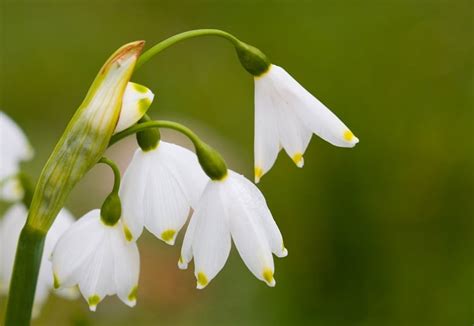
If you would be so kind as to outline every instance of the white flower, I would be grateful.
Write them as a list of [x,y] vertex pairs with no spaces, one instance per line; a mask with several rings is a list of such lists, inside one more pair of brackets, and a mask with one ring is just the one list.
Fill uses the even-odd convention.
[[120,221],[113,226],[105,225],[100,216],[100,210],[96,209],[89,212],[77,221],[64,233],[55,246],[52,257],[55,288],[73,286],[77,284],[83,296],[87,301],[91,310],[95,311],[97,305],[105,296],[117,294],[120,299],[127,305],[132,306],[136,305],[136,294],[139,275],[140,263],[138,247],[135,242],[129,242],[125,239]]
[[194,153],[180,146],[160,141],[155,149],[144,151],[140,149],[136,151],[132,160],[123,177],[120,192],[120,197],[122,201],[122,217],[126,233],[130,240],[136,240],[141,235],[144,226],[156,236],[169,244],[174,244],[176,235],[185,223],[189,214],[190,207],[194,208],[207,182],[208,178],[203,172]]
[[126,87],[123,97],[122,102],[122,106],[118,122],[115,128],[114,132],[116,133],[121,131],[131,126],[137,122],[146,113],[152,102],[154,98],[154,94],[147,88],[141,85],[135,83],[129,82]]
[[[12,274],[17,245],[21,230],[25,224],[27,216],[27,209],[21,204],[15,204],[6,212],[4,217],[0,222],[0,292],[7,295]],[[74,219],[70,213],[65,209],[61,210],[46,237],[34,300],[33,315],[37,316],[42,306],[48,297],[50,292],[53,288],[53,280],[52,265],[49,259],[56,243],[60,236],[74,223]],[[75,292],[74,289],[66,289],[56,294],[67,297],[74,297]]]
[[230,251],[232,238],[242,259],[251,272],[259,279],[271,286],[275,286],[274,273],[274,266],[272,253],[279,257],[284,257],[288,253],[284,246],[281,234],[269,210],[262,194],[255,185],[241,175],[229,170],[228,176],[223,181],[209,181],[196,208],[187,230],[184,241],[178,266],[184,270],[193,257],[195,262],[195,274],[197,281],[197,288],[204,288],[224,266]]
[[16,176],[19,171],[21,161],[25,161],[31,159],[33,156],[33,150],[21,128],[11,119],[4,112],[0,111],[0,199],[8,200],[11,201],[20,199],[23,194],[21,186]]
[[313,132],[314,133],[335,146],[344,147],[353,147],[359,141],[340,119],[323,104],[306,90],[281,67],[274,65],[270,65],[269,70],[262,75],[255,78],[255,142],[254,146],[255,164],[255,181],[259,182],[260,178],[271,169],[282,146],[298,167],[302,167],[304,163],[303,156]]

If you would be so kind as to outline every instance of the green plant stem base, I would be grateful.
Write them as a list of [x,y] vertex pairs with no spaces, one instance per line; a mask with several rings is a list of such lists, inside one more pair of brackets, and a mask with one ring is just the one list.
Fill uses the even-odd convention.
[[[9,297],[6,314],[5,326],[21,326],[30,324],[31,314],[37,282],[37,278],[40,266],[46,234],[26,225],[22,230],[20,236],[16,255],[14,269],[10,287]],[[32,293],[34,295],[25,295]]]

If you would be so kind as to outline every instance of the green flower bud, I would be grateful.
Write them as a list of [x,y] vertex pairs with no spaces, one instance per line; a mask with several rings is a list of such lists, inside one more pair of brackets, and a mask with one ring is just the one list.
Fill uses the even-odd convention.
[[114,226],[120,218],[122,213],[121,202],[120,198],[118,194],[113,191],[105,200],[101,208],[101,219],[103,223],[110,226]]
[[266,72],[269,68],[271,64],[269,60],[266,55],[256,48],[243,42],[240,42],[235,46],[239,60],[244,68],[251,74],[254,76],[260,76]]
[[160,133],[158,129],[156,128],[152,128],[154,129],[150,129],[143,131],[141,131],[136,134],[137,141],[140,147],[143,151],[147,151],[155,149],[158,145],[160,140]]
[[208,145],[202,142],[198,142],[200,143],[195,143],[195,148],[197,157],[200,164],[205,173],[213,180],[223,180],[227,175],[227,167],[225,162],[221,155],[218,152]]
[[123,96],[128,82],[133,72],[137,59],[141,52],[144,44],[143,40],[124,45],[109,58],[99,72],[81,105],[72,118],[43,169],[38,181],[37,187],[33,197],[27,223],[32,228],[46,232],[59,212],[72,189],[88,170],[96,164],[106,149],[119,118]]

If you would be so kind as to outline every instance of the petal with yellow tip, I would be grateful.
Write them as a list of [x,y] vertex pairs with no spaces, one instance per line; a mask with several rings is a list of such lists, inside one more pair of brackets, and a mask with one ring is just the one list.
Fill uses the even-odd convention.
[[154,98],[154,94],[146,87],[132,82],[128,82],[123,96],[122,105],[118,122],[114,132],[116,133],[121,131],[131,126],[143,117],[148,110],[151,105]]

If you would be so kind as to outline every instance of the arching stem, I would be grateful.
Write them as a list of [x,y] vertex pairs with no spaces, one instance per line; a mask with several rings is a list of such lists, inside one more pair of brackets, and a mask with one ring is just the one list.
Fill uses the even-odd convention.
[[184,32],[173,36],[166,39],[157,44],[142,54],[137,62],[135,69],[139,69],[142,65],[151,59],[152,57],[171,46],[179,42],[192,38],[202,36],[214,36],[221,37],[231,42],[234,46],[238,46],[242,42],[231,34],[221,30],[215,29],[198,29]]
[[137,124],[116,134],[112,136],[109,143],[109,147],[126,137],[151,128],[163,128],[172,129],[182,133],[188,137],[192,142],[194,146],[198,146],[202,142],[198,136],[190,129],[178,123],[170,121],[162,120],[157,120],[153,121],[149,121]]

